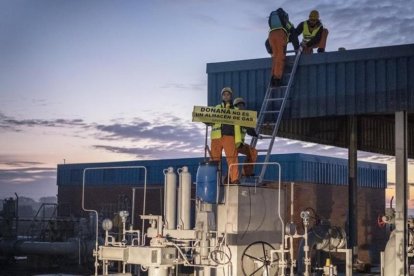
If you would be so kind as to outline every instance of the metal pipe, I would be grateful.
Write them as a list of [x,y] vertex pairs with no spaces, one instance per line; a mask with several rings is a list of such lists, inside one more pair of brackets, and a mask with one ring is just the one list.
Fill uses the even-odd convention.
[[399,111],[395,113],[395,178],[396,182],[395,189],[395,197],[396,201],[395,212],[395,252],[395,268],[394,275],[408,275],[408,263],[407,250],[408,242],[407,212],[408,190],[408,169],[407,165],[408,151],[408,118],[407,111]]
[[358,229],[357,225],[358,221],[358,200],[357,169],[357,163],[358,131],[358,121],[357,116],[349,116],[348,122],[349,128],[349,135],[348,158],[348,223],[349,227],[348,231],[349,235],[349,247],[352,249],[353,259],[354,260],[358,257]]
[[19,197],[17,193],[15,193],[16,198],[15,207],[15,211],[16,227],[16,237],[20,236],[19,235],[19,231],[18,233],[19,227]]
[[308,241],[308,226],[305,222],[304,229],[305,227],[304,239],[305,243],[304,250],[305,258],[304,256],[305,269],[304,276],[309,276],[310,267],[309,250],[310,252]]
[[95,256],[95,260],[94,264],[95,270],[95,276],[99,275],[98,274],[98,265],[99,267],[98,258],[98,212],[95,210],[85,208],[84,199],[85,188],[84,190],[85,184],[86,174],[87,170],[91,170],[95,168],[85,168],[83,171],[82,191],[82,209],[86,212],[90,212],[95,214],[96,220],[95,235],[96,233],[95,242],[95,251],[93,255]]
[[80,267],[81,263],[81,239],[79,238],[77,238],[78,244],[78,264]]
[[[84,197],[85,192],[86,172],[90,170],[94,170],[115,169],[144,169],[145,174],[144,185],[144,206],[143,210],[145,215],[146,191],[146,178],[147,172],[145,167],[143,166],[121,166],[119,167],[96,167],[86,168],[83,170],[82,189],[82,209],[86,212],[90,212],[95,214],[95,236],[96,234],[95,241],[95,253],[94,251],[95,261],[94,265],[95,267],[95,276],[99,275],[98,274],[98,265],[99,267],[98,258],[98,238],[99,230],[98,225],[99,223],[98,214],[97,210],[89,209],[85,208],[85,201]],[[142,226],[144,230],[144,221]]]
[[290,197],[291,202],[289,203],[291,203],[290,214],[291,219],[291,223],[293,223],[294,209],[294,182],[291,182],[291,199]]
[[[142,214],[144,217],[146,210],[146,202],[147,184],[147,171],[146,167],[142,167],[144,166],[140,167],[144,169],[144,189],[143,206],[143,214]],[[141,234],[142,232],[142,238],[141,245],[144,245],[145,243],[145,234],[144,236],[145,230],[145,220],[143,220],[142,223],[142,229]]]
[[131,224],[134,228],[134,224],[135,210],[135,200],[136,188],[134,188],[136,187],[132,188],[132,203],[131,218]]
[[0,241],[0,252],[5,255],[69,255],[76,256],[77,253],[80,254],[79,249],[80,247],[77,240],[70,241],[66,242],[40,242],[34,241],[16,240],[11,241]]
[[293,247],[294,245],[293,236],[289,236],[290,252],[290,260],[291,258],[290,266],[290,276],[294,276],[294,272],[295,262],[293,260],[294,253],[294,249]]
[[[291,201],[291,208],[290,212],[291,218],[291,225],[293,225],[294,207],[294,182],[291,182],[291,191],[290,189],[291,195],[290,199]],[[289,240],[290,258],[293,259],[294,254],[293,243],[293,237],[292,233],[290,233]],[[291,261],[290,268],[290,276],[294,276],[294,263],[292,259]],[[296,229],[295,227],[295,233],[293,234],[296,234]]]

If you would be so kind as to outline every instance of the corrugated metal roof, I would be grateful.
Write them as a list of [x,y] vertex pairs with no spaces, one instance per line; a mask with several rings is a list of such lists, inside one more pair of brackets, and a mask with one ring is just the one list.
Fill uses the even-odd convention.
[[[340,185],[348,186],[348,161],[344,159],[313,155],[303,154],[298,153],[296,154],[284,154],[272,155],[269,162],[278,162],[281,166],[282,170],[281,181],[290,182],[288,181],[297,182]],[[357,174],[359,187],[376,188],[385,188],[387,180],[386,165],[374,163],[358,161],[358,170]],[[276,179],[278,172],[269,165],[264,179]],[[259,163],[265,156],[259,156]]]
[[[358,150],[394,155],[394,112],[404,110],[408,110],[408,158],[414,158],[414,44],[404,45],[363,49],[308,55],[302,56],[296,75],[293,89],[288,100],[278,136],[294,139],[342,147],[347,147],[349,134],[347,123],[347,115],[357,115],[359,124],[358,131]],[[208,105],[216,105],[220,100],[220,91],[223,86],[231,86],[236,96],[246,98],[248,109],[259,111],[261,106],[270,76],[271,58],[247,60],[213,63],[207,64],[208,82]],[[287,63],[293,62],[293,57],[287,57]]]
[[[304,182],[309,183],[340,185],[347,185],[348,180],[347,173],[347,160],[343,159],[312,155],[304,154],[280,154],[271,156],[270,162],[276,162],[280,163],[282,171],[281,177],[282,181]],[[153,160],[101,163],[77,164],[70,164],[58,165],[58,169],[57,186],[78,186],[82,185],[82,177],[83,169],[94,167],[145,166],[148,171],[147,185],[162,185],[164,182],[163,170],[171,166],[176,170],[186,165],[192,175],[192,181],[194,182],[199,163],[203,161],[203,158],[187,158],[185,159]],[[132,169],[103,169],[86,172],[86,186],[111,186],[115,185],[144,186],[144,175],[142,170]],[[358,162],[358,182],[360,187],[381,188],[385,188],[387,182],[386,165],[366,162]],[[270,180],[278,178],[278,171],[274,167],[270,166],[267,171],[265,178]],[[264,156],[259,156],[259,163]]]
[[[414,112],[414,44],[333,52],[302,56],[296,73],[294,86],[291,92],[291,100],[288,104],[284,115],[284,119],[297,118],[305,118],[326,116],[351,115],[373,113],[393,113],[400,110],[406,110]],[[236,96],[245,98],[250,109],[259,111],[261,106],[270,76],[271,58],[213,63],[207,64],[208,82],[208,105],[214,105],[221,101],[220,92],[224,86],[231,86]],[[294,57],[287,57],[287,63],[292,62]]]

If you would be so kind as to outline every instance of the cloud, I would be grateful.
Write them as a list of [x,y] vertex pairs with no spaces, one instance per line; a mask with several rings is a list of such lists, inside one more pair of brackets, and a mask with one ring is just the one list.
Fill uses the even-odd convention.
[[[60,127],[71,128],[73,137],[85,139],[92,137],[99,141],[105,141],[106,143],[92,145],[92,148],[97,149],[104,150],[115,153],[121,153],[133,155],[140,158],[149,158],[162,157],[167,153],[171,156],[178,156],[182,154],[189,157],[194,151],[199,157],[204,147],[204,125],[200,124],[195,124],[178,117],[163,113],[157,113],[151,114],[153,119],[150,121],[138,117],[133,118],[129,121],[124,118],[117,118],[106,124],[91,123],[87,123],[82,119],[54,119],[50,120],[34,119],[26,119],[18,120],[4,115],[0,112],[0,128],[6,129],[17,132],[23,131],[24,127],[39,128],[46,127],[51,128]],[[11,159],[1,162],[0,158],[0,165],[20,167],[35,165],[41,165],[36,163],[15,161]],[[120,141],[124,141],[130,144],[130,147],[123,148],[116,145]],[[66,132],[59,135],[70,135]],[[84,131],[88,131],[88,136]]]
[[45,196],[46,195],[53,195],[57,193],[56,178],[56,168],[52,168],[26,167],[28,168],[8,169],[0,169],[0,183],[1,191],[0,196],[5,197],[13,196],[15,192],[20,196],[25,196],[37,199]]
[[166,84],[160,87],[161,88],[165,89],[174,88],[172,89],[186,90],[195,91],[193,90],[201,91],[205,91],[206,87],[207,86],[203,83],[188,84],[182,83],[166,83]]
[[182,146],[177,147],[176,142],[171,145],[156,145],[140,147],[120,147],[104,145],[94,145],[93,148],[103,150],[115,153],[131,155],[138,159],[152,159],[173,158],[198,157],[202,155],[203,151],[204,145]]
[[153,141],[160,141],[165,142],[178,141],[192,144],[194,142],[199,141],[199,139],[203,137],[203,129],[201,124],[194,124],[177,117],[165,114],[160,116],[153,121],[146,121],[140,118],[135,118],[132,122],[128,123],[99,124],[94,127],[98,130],[97,137],[101,140],[109,140],[129,139],[132,141],[139,141],[143,139],[147,139]]
[[196,13],[192,15],[193,18],[198,21],[202,23],[208,24],[209,25],[218,26],[220,25],[218,20],[217,20],[213,17],[206,14],[198,13]]
[[24,119],[20,120],[12,117],[7,116],[0,112],[0,129],[8,130],[18,132],[22,131],[22,128],[27,127],[72,127],[87,126],[82,119],[55,119],[51,120],[35,119]]
[[126,147],[121,147],[108,144],[94,145],[93,148],[116,153],[129,154],[141,159],[171,157],[183,157],[200,156],[203,152],[205,138],[203,125],[190,123],[180,118],[164,114],[156,117],[156,122],[148,121],[138,118],[129,123],[116,123],[104,125],[105,124],[96,125],[96,135],[99,140],[110,142],[122,140],[129,140],[133,145]]
[[1,161],[1,156],[0,158],[0,168],[1,166],[16,167],[24,167],[36,165],[41,165],[44,163],[40,162],[24,161]]
[[355,1],[347,1],[334,6],[329,2],[324,2],[316,7],[321,13],[324,24],[329,27],[333,38],[338,38],[338,43],[345,47],[350,48],[371,47],[407,43],[412,43],[413,39],[410,35],[411,31],[414,27],[414,11],[412,3],[409,0],[385,1],[378,2],[373,0]]

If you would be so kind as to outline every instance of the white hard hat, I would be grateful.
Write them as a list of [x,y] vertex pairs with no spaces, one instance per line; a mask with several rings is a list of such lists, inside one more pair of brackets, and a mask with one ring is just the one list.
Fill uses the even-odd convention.
[[229,87],[224,87],[221,92],[221,94],[222,96],[224,92],[229,92],[232,96],[233,92],[232,89]]
[[245,104],[245,102],[243,98],[240,97],[235,99],[234,98],[233,105],[236,106],[241,103]]

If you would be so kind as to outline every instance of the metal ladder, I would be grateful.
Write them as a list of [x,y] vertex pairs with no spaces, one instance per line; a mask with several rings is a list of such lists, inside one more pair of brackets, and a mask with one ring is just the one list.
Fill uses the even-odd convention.
[[[286,86],[272,87],[270,81],[263,101],[263,102],[258,116],[256,130],[258,137],[252,137],[250,146],[255,148],[259,139],[268,139],[269,141],[268,147],[263,149],[257,149],[258,152],[266,152],[265,160],[258,178],[258,183],[261,184],[263,180],[267,168],[267,164],[269,161],[273,146],[280,124],[288,97],[293,84],[295,74],[302,51],[302,47],[300,47],[295,57],[295,58],[291,72],[285,72],[282,78],[282,82],[287,75],[289,79]],[[267,133],[271,133],[271,135],[265,134],[266,135],[261,134],[265,131]]]

